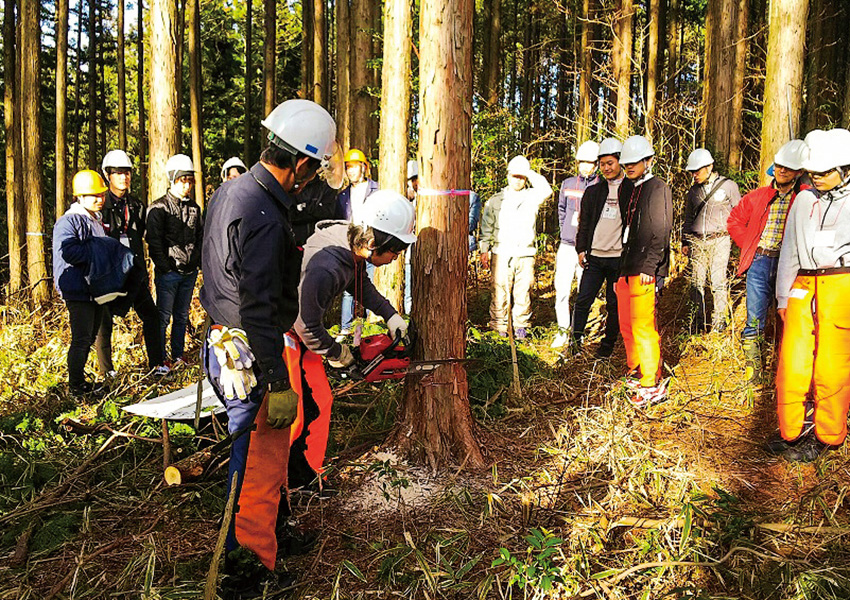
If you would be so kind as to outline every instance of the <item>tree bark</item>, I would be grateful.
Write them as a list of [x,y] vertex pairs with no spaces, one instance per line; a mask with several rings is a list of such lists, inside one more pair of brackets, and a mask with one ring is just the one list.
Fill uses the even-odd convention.
[[351,55],[355,59],[350,61],[351,111],[351,120],[350,127],[351,147],[360,148],[367,156],[371,158],[370,117],[371,100],[368,90],[370,83],[370,75],[366,63],[372,58],[371,27],[369,4],[370,0],[351,0],[351,22],[352,34]]
[[10,276],[9,281],[9,291],[15,293],[24,286],[23,251],[25,242],[24,215],[24,206],[22,194],[20,158],[21,154],[19,85],[18,68],[16,57],[16,47],[15,0],[4,0],[4,116],[5,138],[5,183]]
[[146,164],[148,135],[146,125],[144,95],[144,66],[145,62],[144,41],[144,23],[143,18],[144,0],[137,0],[137,28],[138,32],[137,49],[138,66],[137,71],[137,98],[138,120],[138,171],[140,175],[140,195],[145,203],[148,199],[148,165]]
[[490,43],[486,50],[488,54],[484,63],[486,67],[485,78],[485,99],[491,107],[497,107],[501,94],[501,10],[501,0],[489,0],[490,14],[489,26],[487,27]]
[[[408,130],[410,117],[411,63],[411,12],[409,0],[384,0],[384,50],[383,57],[378,179],[382,189],[388,189],[404,195],[406,191],[406,173]],[[404,259],[398,259],[375,271],[375,285],[400,313],[403,309],[404,291]]]
[[633,0],[620,0],[620,11],[617,17],[613,50],[616,61],[615,79],[617,86],[617,94],[615,132],[619,137],[624,138],[630,134],[630,113],[632,60],[633,46],[633,21],[634,11]]
[[591,46],[591,40],[593,29],[591,6],[591,0],[583,0],[582,5],[580,55],[580,68],[578,98],[579,103],[577,133],[577,146],[591,138],[591,123],[592,89],[591,82],[593,75],[593,68]]
[[178,21],[177,0],[151,0],[150,9],[151,26],[150,45],[151,56],[150,91],[150,201],[160,198],[167,190],[168,183],[165,167],[166,160],[178,151],[177,127],[178,117],[178,97],[176,83],[177,51],[174,43]]
[[264,104],[263,116],[267,115],[273,110],[277,103],[276,98],[275,80],[276,58],[277,41],[276,36],[276,0],[264,0],[264,65],[263,69],[264,75]]
[[667,91],[667,97],[671,98],[675,97],[679,58],[679,31],[680,27],[679,4],[681,0],[669,0],[669,7],[668,14],[669,18],[668,37],[668,50],[666,79]]
[[127,120],[126,97],[126,79],[125,56],[125,9],[124,0],[117,0],[118,21],[117,25],[118,29],[117,36],[117,81],[118,103],[118,142],[119,148],[125,151],[127,150]]
[[735,66],[733,78],[733,93],[731,111],[730,145],[729,152],[729,166],[734,169],[740,170],[742,166],[743,142],[743,120],[745,89],[745,77],[747,64],[749,6],[749,0],[738,0],[737,28],[735,46]]
[[176,132],[175,133],[178,151],[182,150],[183,146],[182,131],[183,85],[183,71],[185,43],[186,21],[186,10],[187,0],[177,0],[177,20],[176,53],[175,82],[177,97],[177,117],[175,123]]
[[89,0],[88,63],[89,96],[88,117],[89,122],[88,145],[88,165],[97,164],[98,153],[97,144],[97,64],[96,56],[97,42],[96,0]]
[[302,38],[301,61],[301,97],[308,99],[312,97],[312,88],[313,67],[312,63],[313,55],[313,36],[312,32],[313,22],[312,14],[313,8],[313,0],[302,0]]
[[253,160],[253,148],[254,116],[252,110],[253,64],[252,63],[252,0],[247,0],[246,5],[245,30],[245,66],[244,89],[245,94],[244,103],[245,110],[243,128],[244,126],[244,139],[243,154],[246,164],[251,164]]
[[56,219],[63,215],[68,205],[67,148],[67,111],[66,102],[68,85],[67,80],[69,0],[58,0],[56,6],[56,104],[55,157],[56,171],[55,194],[56,206],[55,215]]
[[313,101],[320,105],[325,106],[328,98],[327,79],[327,63],[325,27],[325,0],[313,0],[313,24],[312,31],[313,75],[312,80],[313,84],[312,93]]
[[[469,188],[471,181],[471,100],[469,79],[472,75],[473,0],[422,0],[420,23],[420,189],[448,190]],[[422,194],[417,200],[417,220],[418,238],[414,251],[414,286],[417,291],[413,306],[413,319],[420,327],[414,355],[423,359],[462,358],[465,353],[468,204],[468,196],[434,196]],[[477,468],[485,464],[476,436],[469,403],[466,373],[462,363],[441,367],[426,378],[408,378],[394,439],[399,446],[429,463],[435,469],[448,460]]]
[[96,169],[102,159],[102,155],[107,151],[107,99],[105,69],[105,57],[107,36],[104,27],[104,13],[106,9],[101,1],[102,0],[98,0],[97,12],[98,16],[98,55],[97,62],[99,89],[98,98],[98,122],[100,126],[98,131],[99,141],[98,147],[100,151],[96,158],[96,162],[91,165]]
[[39,4],[35,2],[23,2],[21,8],[21,134],[22,138],[24,202],[26,215],[27,273],[33,301],[38,305],[44,304],[50,300],[50,290],[45,258],[42,173],[43,167],[41,144],[40,41],[41,31],[39,15]]
[[349,0],[336,0],[336,21],[337,25],[336,34],[337,86],[336,118],[338,138],[343,149],[348,149],[351,143],[350,136],[351,102],[350,71],[350,17]]
[[772,163],[775,153],[782,144],[799,134],[806,27],[809,5],[808,0],[770,0],[768,44],[763,112],[760,169],[762,185],[768,181],[766,170]]
[[202,93],[203,87],[201,63],[202,57],[201,41],[200,0],[190,0],[187,7],[189,16],[188,31],[189,73],[190,97],[190,112],[192,136],[192,156],[196,171],[195,176],[196,180],[194,188],[196,202],[203,209],[205,202],[203,139],[202,103]]
[[654,139],[656,129],[655,125],[657,110],[656,106],[657,100],[657,89],[659,70],[659,55],[663,56],[663,52],[659,53],[661,14],[661,0],[649,0],[647,55],[646,80],[646,131],[650,139]]
[[76,63],[74,79],[74,93],[75,97],[74,104],[74,141],[72,169],[74,173],[78,170],[78,166],[80,145],[80,131],[81,127],[80,118],[80,111],[82,84],[82,72],[81,68],[82,60],[82,33],[84,0],[79,0],[77,15],[78,21],[77,28],[76,55],[75,59]]
[[735,42],[737,16],[740,0],[709,0],[709,15],[706,22],[705,81],[712,83],[704,86],[704,110],[703,129],[705,133],[705,144],[723,164],[728,164],[731,150],[732,113],[737,46]]
[[842,117],[840,122],[844,128],[850,127],[850,38],[845,43],[845,76],[844,95]]

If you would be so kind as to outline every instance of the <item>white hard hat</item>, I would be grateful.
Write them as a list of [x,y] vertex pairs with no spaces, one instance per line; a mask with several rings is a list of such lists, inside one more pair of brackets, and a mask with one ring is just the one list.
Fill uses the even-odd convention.
[[652,157],[655,153],[649,140],[643,136],[637,135],[627,138],[623,144],[620,159],[620,163],[625,164],[634,164],[644,159]]
[[112,168],[127,168],[132,169],[133,167],[129,157],[124,150],[116,149],[107,152],[102,161],[101,169],[104,175],[108,177],[107,169]]
[[231,168],[238,167],[244,170],[245,173],[248,169],[244,163],[240,158],[236,157],[230,157],[223,165],[221,171],[221,175],[222,181],[225,181],[228,173]]
[[596,141],[588,140],[580,145],[576,153],[576,161],[583,162],[596,162],[598,159],[600,145]]
[[510,160],[507,168],[509,176],[516,175],[528,178],[527,177],[531,169],[530,164],[527,158],[519,154]]
[[389,190],[378,190],[367,197],[362,208],[362,224],[369,226],[376,230],[389,234],[407,244],[413,244],[417,238],[413,232],[415,224],[415,211],[410,201],[399,193]]
[[713,157],[707,149],[701,148],[697,148],[689,155],[686,167],[685,169],[692,172],[714,163]]
[[173,182],[179,177],[186,175],[194,175],[195,171],[193,163],[191,158],[184,154],[177,154],[172,156],[166,161],[165,168],[169,181]]
[[[810,152],[807,143],[802,140],[796,139],[788,142],[781,147],[774,156],[774,165],[779,165],[794,170],[799,170],[803,168],[803,164],[809,157]],[[818,138],[816,133],[815,138]]]
[[323,161],[329,160],[335,151],[336,133],[336,124],[330,114],[318,104],[305,99],[292,99],[280,104],[260,123],[270,131],[269,140],[277,146],[294,153],[298,152]]
[[623,144],[619,140],[613,137],[610,137],[603,140],[599,146],[598,157],[601,157],[609,155],[618,155],[622,152]]
[[834,129],[829,131],[817,130],[809,133],[806,137],[808,141],[809,155],[803,162],[803,168],[810,172],[821,173],[829,171],[835,168],[850,165],[850,148],[848,148],[850,133],[842,129]]
[[414,160],[409,160],[407,164],[407,178],[408,180],[419,177],[418,161]]

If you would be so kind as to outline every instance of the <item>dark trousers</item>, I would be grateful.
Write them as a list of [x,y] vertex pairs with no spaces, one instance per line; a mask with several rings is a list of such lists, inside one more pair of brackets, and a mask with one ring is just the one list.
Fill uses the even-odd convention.
[[[142,321],[143,327],[143,334],[148,360],[148,368],[152,369],[162,364],[164,360],[161,333],[160,315],[146,282],[139,287],[132,302],[132,307]],[[104,375],[114,370],[112,359],[112,340],[113,318],[109,305],[105,305],[100,325],[97,334],[95,345],[100,371]]]
[[71,387],[79,386],[85,383],[85,366],[89,352],[94,341],[102,318],[103,307],[92,301],[66,301],[66,306],[69,312],[69,317],[71,332],[71,342],[68,349],[67,360],[69,383]]
[[161,336],[163,357],[165,353],[166,332],[169,322],[173,320],[171,334],[171,359],[175,360],[183,357],[185,342],[185,337],[188,321],[188,315],[193,295],[194,286],[198,276],[198,271],[186,275],[172,271],[155,277],[155,282],[157,294],[157,306],[160,317]]
[[573,333],[574,339],[579,343],[584,334],[591,307],[603,284],[606,283],[606,307],[607,313],[605,335],[600,347],[613,348],[616,342],[619,331],[618,304],[614,286],[617,280],[620,262],[620,257],[607,258],[597,257],[587,254],[586,263],[580,284],[574,310]]

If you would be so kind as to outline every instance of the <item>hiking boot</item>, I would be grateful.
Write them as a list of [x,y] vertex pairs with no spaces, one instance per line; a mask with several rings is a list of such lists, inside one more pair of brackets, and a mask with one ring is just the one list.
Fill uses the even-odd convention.
[[154,375],[158,377],[163,377],[169,374],[172,369],[166,364],[161,364],[154,368]]
[[528,333],[526,329],[527,328],[520,327],[515,329],[514,334],[515,338],[518,339],[523,340],[527,338],[528,337]]
[[224,572],[221,585],[221,595],[224,600],[244,600],[268,597],[281,597],[283,593],[295,583],[296,578],[292,575],[285,571],[271,571],[264,566],[253,552],[242,547],[229,552],[225,558]]
[[566,330],[560,330],[556,335],[553,340],[551,344],[551,348],[556,349],[561,348],[566,345],[569,340],[569,332]]
[[597,348],[596,353],[597,358],[608,358],[612,356],[614,349],[613,345],[608,345],[604,343]]
[[283,519],[279,519],[275,531],[278,547],[278,558],[307,554],[314,548],[320,535],[319,530],[302,530],[298,528],[290,521]]
[[633,395],[629,396],[629,400],[632,405],[637,408],[646,408],[655,404],[662,402],[667,399],[667,379],[652,387],[638,387],[635,391]]
[[765,451],[773,455],[780,456],[791,462],[801,462],[806,463],[815,461],[821,455],[828,451],[832,447],[818,440],[811,429],[792,441],[788,441],[779,436],[766,442],[764,446]]

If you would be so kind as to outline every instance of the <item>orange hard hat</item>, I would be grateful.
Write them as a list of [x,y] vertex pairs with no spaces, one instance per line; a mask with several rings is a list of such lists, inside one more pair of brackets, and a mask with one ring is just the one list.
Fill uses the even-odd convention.
[[92,170],[83,170],[76,173],[72,181],[72,192],[74,196],[100,195],[105,193],[108,189],[103,180],[100,174]]
[[369,163],[365,155],[360,149],[352,148],[347,151],[344,157],[344,163],[353,162],[360,162],[368,166]]

